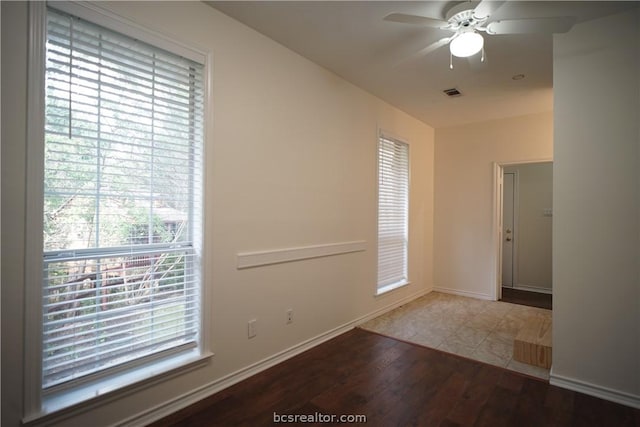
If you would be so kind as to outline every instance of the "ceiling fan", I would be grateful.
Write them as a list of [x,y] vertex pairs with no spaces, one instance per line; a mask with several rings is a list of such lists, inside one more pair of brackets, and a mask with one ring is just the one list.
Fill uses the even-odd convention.
[[481,62],[485,61],[484,46],[484,39],[481,32],[491,35],[526,34],[537,33],[547,34],[554,33],[563,33],[569,31],[576,22],[576,17],[565,17],[530,18],[503,20],[492,20],[491,15],[503,5],[506,1],[495,1],[483,0],[479,2],[467,1],[454,5],[446,11],[444,20],[416,15],[397,13],[388,14],[383,20],[393,22],[426,26],[454,32],[451,36],[439,40],[427,46],[418,52],[414,56],[427,54],[448,44],[450,51],[450,68],[453,69],[453,56],[460,57],[470,57],[482,51]]

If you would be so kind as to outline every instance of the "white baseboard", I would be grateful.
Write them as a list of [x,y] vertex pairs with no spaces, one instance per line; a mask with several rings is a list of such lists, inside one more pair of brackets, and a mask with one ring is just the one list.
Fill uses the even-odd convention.
[[544,288],[537,287],[519,284],[518,285],[514,285],[512,288],[507,286],[503,286],[503,288],[521,290],[540,293],[548,294],[552,294],[552,289]]
[[439,292],[468,297],[474,298],[478,299],[489,300],[493,301],[494,300],[493,296],[487,294],[475,292],[456,289],[449,288],[445,287],[440,287],[436,286],[433,290]]
[[550,384],[556,386],[578,392],[638,409],[640,409],[640,396],[612,389],[584,381],[555,374],[552,368],[550,375]]
[[430,289],[420,291],[405,297],[400,300],[318,335],[246,367],[176,397],[167,402],[148,409],[117,424],[119,426],[144,426],[161,419],[171,414],[187,407],[235,384],[331,339],[352,329],[357,326],[422,296],[430,292]]

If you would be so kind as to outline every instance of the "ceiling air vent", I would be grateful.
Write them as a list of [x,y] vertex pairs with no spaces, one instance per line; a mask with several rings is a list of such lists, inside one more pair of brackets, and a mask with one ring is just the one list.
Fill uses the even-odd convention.
[[451,88],[443,90],[444,94],[445,94],[449,97],[457,97],[462,95],[462,94],[458,89],[454,88]]

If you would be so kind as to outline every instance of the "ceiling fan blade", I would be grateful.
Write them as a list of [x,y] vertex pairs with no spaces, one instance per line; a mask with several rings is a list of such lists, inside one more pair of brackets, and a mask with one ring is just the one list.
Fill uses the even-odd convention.
[[436,19],[415,15],[406,14],[398,13],[392,13],[383,18],[386,21],[425,26],[438,28],[448,26],[448,22],[442,20]]
[[413,56],[423,56],[428,54],[443,46],[447,45],[451,40],[454,37],[447,37],[439,40],[427,46],[414,54]]
[[417,59],[430,53],[448,44],[454,36],[450,37],[443,38],[433,43],[432,43],[400,61],[396,66],[401,66],[407,63]]
[[538,18],[496,21],[489,23],[486,27],[487,34],[515,34],[548,33],[563,33],[567,32],[572,28],[576,21],[576,17],[555,17],[551,18]]
[[473,17],[476,19],[482,19],[486,18],[490,16],[503,5],[507,1],[500,1],[482,0],[476,7],[473,12]]

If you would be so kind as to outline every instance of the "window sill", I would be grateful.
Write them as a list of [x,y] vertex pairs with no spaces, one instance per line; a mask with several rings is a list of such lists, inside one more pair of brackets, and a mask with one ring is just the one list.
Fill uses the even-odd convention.
[[378,289],[375,295],[376,297],[384,295],[390,292],[400,288],[408,286],[411,282],[404,280],[403,281],[397,282],[383,287]]
[[23,419],[23,423],[30,426],[47,425],[53,422],[59,417],[67,418],[114,399],[123,393],[137,392],[158,383],[191,370],[199,368],[206,364],[214,353],[200,353],[198,349],[194,349],[187,352],[129,370],[120,374],[99,380],[68,390],[59,391],[43,397],[41,412],[28,415]]

